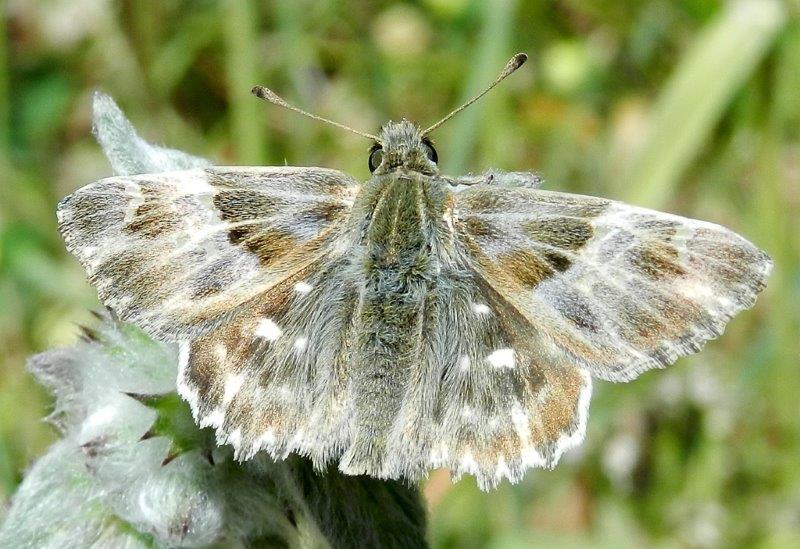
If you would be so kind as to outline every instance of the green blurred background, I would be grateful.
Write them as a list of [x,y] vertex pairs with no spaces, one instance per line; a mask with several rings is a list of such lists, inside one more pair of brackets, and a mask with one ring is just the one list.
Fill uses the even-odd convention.
[[405,117],[428,125],[493,78],[512,52],[528,51],[530,63],[490,95],[435,134],[443,171],[453,174],[487,169],[536,170],[545,177],[547,188],[600,195],[727,225],[768,250],[777,267],[756,307],[734,319],[723,338],[666,371],[652,372],[626,386],[597,382],[585,445],[567,454],[555,471],[531,471],[522,483],[481,494],[470,477],[454,485],[439,471],[424,486],[431,513],[431,542],[438,547],[614,546],[656,544],[664,546],[800,546],[800,226],[800,4],[793,0],[533,0],[421,0],[417,2],[212,1],[0,0],[3,16],[0,55],[0,502],[6,503],[26,468],[56,436],[43,420],[50,401],[24,369],[26,355],[72,342],[98,302],[78,263],[66,255],[56,229],[54,206],[69,191],[111,173],[90,133],[91,90],[100,89],[113,95],[147,139],[232,164],[293,164],[327,166],[367,178],[366,141],[255,100],[248,92],[254,83],[264,83],[304,108],[371,132],[387,119]]

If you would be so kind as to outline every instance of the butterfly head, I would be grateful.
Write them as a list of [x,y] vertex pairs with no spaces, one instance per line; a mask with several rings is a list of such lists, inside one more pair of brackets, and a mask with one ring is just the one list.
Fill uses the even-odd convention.
[[390,173],[399,170],[413,171],[429,175],[438,174],[438,155],[432,142],[416,124],[404,119],[399,122],[390,122],[383,126],[377,139],[371,148],[368,161],[370,171],[376,174]]

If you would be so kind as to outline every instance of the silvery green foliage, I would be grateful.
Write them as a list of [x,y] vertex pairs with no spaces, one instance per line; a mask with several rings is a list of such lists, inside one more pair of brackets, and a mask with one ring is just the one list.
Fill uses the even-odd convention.
[[[57,397],[50,419],[64,435],[29,471],[14,498],[0,532],[0,547],[201,547],[205,546],[262,547],[359,547],[424,546],[425,517],[417,491],[398,482],[384,482],[366,477],[347,477],[332,468],[322,475],[314,471],[310,461],[296,456],[277,463],[260,456],[244,465],[234,461],[229,447],[217,447],[212,432],[196,428],[187,405],[176,395],[177,355],[175,348],[153,341],[137,329],[102,314],[98,329],[86,330],[81,341],[70,348],[46,352],[30,360],[30,369]],[[206,161],[180,152],[151,146],[140,138],[110,97],[97,93],[94,104],[95,132],[117,174],[126,174],[207,165]]]
[[129,175],[160,172],[210,166],[210,161],[176,150],[152,145],[137,135],[136,131],[110,96],[95,91],[93,103],[93,131],[116,175]]
[[30,369],[57,397],[51,420],[65,435],[29,472],[16,495],[0,535],[1,547],[166,546],[200,547],[208,545],[313,547],[326,546],[424,546],[424,516],[416,491],[397,483],[342,475],[333,468],[324,475],[315,474],[309,460],[295,457],[280,463],[260,457],[243,465],[233,461],[229,447],[216,448],[212,432],[195,428],[187,405],[175,395],[176,356],[173,348],[154,342],[134,327],[105,318],[98,330],[87,330],[83,340],[71,348],[46,352],[31,359]]

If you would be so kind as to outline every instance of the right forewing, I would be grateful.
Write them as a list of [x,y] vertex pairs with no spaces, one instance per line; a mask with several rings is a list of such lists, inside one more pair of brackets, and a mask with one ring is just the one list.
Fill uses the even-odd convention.
[[478,275],[528,321],[532,332],[599,378],[618,381],[631,379],[647,369],[666,366],[681,356],[698,351],[705,341],[717,337],[734,314],[752,305],[772,266],[769,256],[735,233],[721,226],[592,197],[538,190],[478,185],[455,195],[455,230]]

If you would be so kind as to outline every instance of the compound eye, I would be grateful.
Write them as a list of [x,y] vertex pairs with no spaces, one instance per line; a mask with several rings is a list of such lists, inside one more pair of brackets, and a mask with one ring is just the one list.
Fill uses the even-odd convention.
[[370,172],[374,172],[378,168],[382,162],[383,158],[383,150],[380,144],[376,144],[371,148],[368,163]]
[[427,138],[423,138],[422,142],[425,148],[426,154],[429,160],[436,164],[438,163],[438,154],[434,147],[432,142]]

